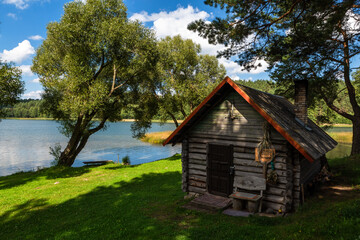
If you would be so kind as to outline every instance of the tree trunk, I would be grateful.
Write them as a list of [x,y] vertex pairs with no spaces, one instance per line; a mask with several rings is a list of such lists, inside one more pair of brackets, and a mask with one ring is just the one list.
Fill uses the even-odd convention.
[[75,160],[77,156],[85,146],[87,142],[90,135],[86,134],[75,141],[69,141],[65,149],[64,150],[61,154],[59,160],[58,165],[71,167]]
[[353,134],[352,143],[351,156],[358,154],[360,154],[360,117],[355,116],[353,121]]
[[90,136],[104,127],[105,123],[108,118],[107,117],[103,118],[99,125],[91,129],[88,129],[88,126],[95,113],[88,115],[84,118],[81,116],[79,116],[77,122],[74,127],[72,134],[66,147],[61,154],[58,163],[58,165],[71,167],[75,160],[77,156],[85,146]]
[[176,126],[176,129],[179,125],[178,122],[175,116],[169,111],[166,112],[169,114]]

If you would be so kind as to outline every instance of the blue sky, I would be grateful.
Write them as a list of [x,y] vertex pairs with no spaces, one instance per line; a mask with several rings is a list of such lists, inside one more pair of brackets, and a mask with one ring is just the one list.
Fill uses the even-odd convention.
[[[30,69],[35,52],[42,42],[46,37],[46,27],[49,22],[55,21],[59,21],[63,13],[63,5],[70,1],[58,0],[0,0],[0,58],[8,61],[12,61],[23,70],[23,78],[26,90],[22,98],[39,98],[42,91],[42,86],[38,81],[38,77],[32,73]],[[211,54],[215,55],[218,50],[222,49],[221,45],[214,46],[207,43],[207,40],[198,37],[196,33],[190,32],[186,28],[191,21],[202,18],[210,21],[214,16],[218,16],[223,13],[219,10],[206,6],[202,0],[195,1],[183,0],[180,5],[179,1],[166,0],[168,1],[130,0],[123,0],[128,9],[128,14],[129,18],[142,20],[146,26],[153,28],[156,32],[159,38],[164,37],[167,35],[174,36],[179,34],[185,38],[189,38],[202,45],[202,53]],[[256,69],[249,73],[243,70],[234,62],[223,59],[219,59],[227,69],[227,75],[234,79],[247,79],[251,80],[260,79],[268,79],[268,74],[264,72],[266,68],[266,64],[261,68]]]

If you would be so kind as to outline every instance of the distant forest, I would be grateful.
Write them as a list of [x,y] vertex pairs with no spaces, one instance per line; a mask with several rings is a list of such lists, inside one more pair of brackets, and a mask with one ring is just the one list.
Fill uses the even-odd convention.
[[[7,107],[3,108],[5,114],[4,116],[8,118],[53,118],[49,113],[43,112],[41,106],[43,101],[41,100],[25,99],[27,100],[21,100],[16,104],[12,107]],[[316,104],[310,105],[308,110],[308,114],[311,119],[318,124],[325,123],[335,124],[338,123],[343,123],[352,124],[349,120],[337,114],[330,110],[322,100],[315,100]],[[286,97],[286,91],[281,92],[281,89],[276,92],[276,86],[273,82],[266,80],[246,81],[248,80],[239,80],[235,81],[243,85],[273,94],[285,95]],[[343,92],[339,93],[339,100],[336,104],[346,109],[350,108],[350,104],[344,90]],[[121,113],[122,119],[134,119],[134,113],[125,111]],[[160,118],[160,116],[155,116],[155,120]],[[180,121],[181,115],[177,116]],[[340,82],[339,84],[344,84]]]

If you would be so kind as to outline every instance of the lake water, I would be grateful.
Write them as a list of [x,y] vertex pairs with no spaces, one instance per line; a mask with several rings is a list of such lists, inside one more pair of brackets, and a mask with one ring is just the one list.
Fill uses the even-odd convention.
[[[33,170],[39,167],[49,167],[53,159],[49,152],[49,147],[59,143],[64,147],[68,140],[59,133],[58,129],[59,124],[55,121],[41,120],[2,120],[0,123],[0,176],[8,175],[16,172]],[[101,131],[91,136],[86,146],[78,156],[73,166],[76,167],[83,166],[83,161],[92,160],[110,160],[117,161],[119,156],[120,160],[127,155],[130,157],[131,164],[139,164],[149,162],[168,157],[181,152],[180,145],[173,146],[168,145],[164,147],[160,145],[153,145],[145,143],[131,137],[130,122],[118,122],[116,123],[108,123],[108,127],[106,131]],[[339,144],[336,148],[327,154],[327,158],[342,157],[349,155],[351,148],[351,144]],[[161,126],[155,122],[149,132],[154,132],[174,130],[175,128],[174,124],[166,124]],[[351,128],[341,128],[341,131],[351,131]],[[339,131],[339,128],[333,128],[333,131]]]
[[[8,175],[16,172],[33,170],[39,167],[49,167],[53,159],[49,152],[49,148],[59,142],[63,148],[67,142],[67,138],[60,134],[58,130],[59,125],[56,121],[40,120],[2,120],[0,123],[0,176]],[[119,156],[121,162],[122,157],[128,155],[132,164],[139,164],[149,162],[168,157],[181,152],[180,145],[172,146],[153,145],[145,143],[131,137],[130,122],[108,123],[107,130],[98,132],[91,136],[86,146],[78,156],[73,166],[76,167],[83,166],[83,161],[90,160],[110,160],[117,161]],[[148,132],[154,132],[174,130],[175,124],[165,124],[161,126],[159,123],[153,123],[152,127]]]

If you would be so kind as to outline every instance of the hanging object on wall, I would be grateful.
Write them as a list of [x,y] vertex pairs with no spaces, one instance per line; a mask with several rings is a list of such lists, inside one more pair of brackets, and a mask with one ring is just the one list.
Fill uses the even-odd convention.
[[263,164],[271,162],[275,156],[275,150],[272,145],[270,137],[271,126],[270,125],[267,121],[265,121],[263,127],[263,131],[264,131],[262,140],[261,141],[255,149],[255,161],[263,163]]
[[227,118],[233,120],[238,119],[239,117],[236,113],[235,115],[234,104],[235,101],[233,97],[232,101],[227,100],[228,103],[230,103],[231,107],[228,107],[228,116],[224,118]]
[[[278,182],[278,176],[275,170],[274,160],[275,156],[275,149],[272,144],[270,134],[271,128],[270,124],[266,121],[265,120],[263,127],[263,138],[255,149],[255,161],[259,162],[263,164],[263,173],[264,177],[268,183],[273,184],[277,184]],[[271,165],[271,172],[267,175],[268,166],[269,162]]]

